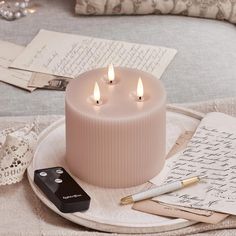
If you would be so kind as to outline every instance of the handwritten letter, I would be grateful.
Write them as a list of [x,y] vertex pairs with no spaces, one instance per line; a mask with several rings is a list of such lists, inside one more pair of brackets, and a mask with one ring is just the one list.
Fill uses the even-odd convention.
[[112,62],[115,66],[119,66],[135,68],[152,73],[160,78],[165,69],[174,57],[176,53],[175,49],[153,46],[128,43],[120,41],[108,40],[82,36],[54,32],[43,30],[41,31],[26,48],[22,54],[14,61],[11,67],[23,69],[38,72],[73,78],[88,70],[100,67],[105,67]]
[[32,74],[31,72],[25,71],[20,70],[10,69],[8,67],[17,56],[23,51],[24,47],[10,43],[4,41],[0,41],[0,81],[11,84],[29,91],[33,91],[35,89],[33,88],[28,87],[28,84],[31,78]]
[[184,151],[173,158],[170,158],[168,165],[170,169],[164,182],[169,182],[197,175],[205,175],[208,177],[199,183],[181,190],[155,198],[155,199],[166,203],[190,207],[217,211],[236,215],[236,119],[221,113],[209,113],[200,124],[195,134]]

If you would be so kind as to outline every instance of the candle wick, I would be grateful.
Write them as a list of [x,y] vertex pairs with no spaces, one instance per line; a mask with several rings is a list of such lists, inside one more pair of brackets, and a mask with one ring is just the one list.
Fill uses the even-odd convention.
[[97,100],[96,103],[99,104],[99,100]]
[[142,97],[140,95],[139,100],[142,100]]
[[113,82],[111,79],[110,81],[111,85]]

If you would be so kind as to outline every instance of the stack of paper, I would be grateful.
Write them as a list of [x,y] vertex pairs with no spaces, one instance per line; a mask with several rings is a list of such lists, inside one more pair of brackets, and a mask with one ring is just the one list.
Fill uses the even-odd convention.
[[205,179],[196,184],[171,193],[156,197],[151,200],[138,203],[134,205],[134,209],[139,210],[153,214],[176,217],[180,217],[193,220],[211,223],[216,223],[228,216],[229,214],[236,215],[236,118],[220,113],[215,112],[207,114],[200,124],[192,138],[185,149],[167,160],[165,167],[161,174],[150,181],[158,186],[166,183],[184,179],[194,176],[205,175]]
[[[100,67],[105,67],[112,63],[116,66],[121,66],[139,69],[153,74],[159,79],[167,67],[174,57],[177,51],[169,48],[129,43],[119,41],[109,40],[55,32],[42,30],[38,34],[26,48],[16,45],[4,42],[0,42],[0,57],[4,57],[4,61],[9,61],[4,66],[6,76],[0,77],[1,81],[9,83],[31,91],[37,88],[42,88],[64,90],[70,79],[74,78],[86,71]],[[9,67],[19,70],[10,70]],[[2,65],[2,61],[0,61],[0,65]]]
[[32,74],[31,72],[19,70],[11,69],[8,68],[12,62],[24,49],[24,47],[20,46],[10,43],[2,41],[0,41],[0,81],[11,84],[29,91],[33,91],[35,89],[31,87],[28,87],[28,84],[31,78]]

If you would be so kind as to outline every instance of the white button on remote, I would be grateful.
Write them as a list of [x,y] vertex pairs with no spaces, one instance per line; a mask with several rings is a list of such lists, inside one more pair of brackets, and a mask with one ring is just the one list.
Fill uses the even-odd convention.
[[58,174],[62,174],[63,172],[63,170],[59,169],[57,169],[56,172]]
[[46,172],[40,172],[40,176],[44,177],[48,175],[47,174]]
[[63,182],[62,179],[55,179],[55,182],[58,183],[62,183]]

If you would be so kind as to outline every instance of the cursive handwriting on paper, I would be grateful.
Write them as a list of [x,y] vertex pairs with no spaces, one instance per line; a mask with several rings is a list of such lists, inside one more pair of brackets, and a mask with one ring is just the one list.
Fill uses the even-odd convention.
[[[170,182],[198,175],[203,175],[207,176],[206,179],[194,185],[172,193],[158,197],[157,199],[164,202],[174,204],[196,208],[211,210],[233,214],[236,214],[236,130],[234,129],[230,130],[227,126],[227,119],[221,121],[225,122],[226,130],[222,127],[212,126],[209,121],[201,123],[193,137],[184,151],[176,156],[171,164],[169,173],[164,182]],[[231,121],[233,118],[229,117]],[[236,123],[236,118],[234,122]]]
[[100,67],[105,67],[111,62],[116,66],[130,67],[146,71],[152,73],[160,78],[165,69],[174,57],[176,53],[175,49],[138,44],[128,43],[120,41],[108,40],[77,35],[74,35],[41,30],[34,40],[29,44],[21,55],[12,63],[11,67],[19,68],[37,72],[46,73],[73,78],[86,71]]

